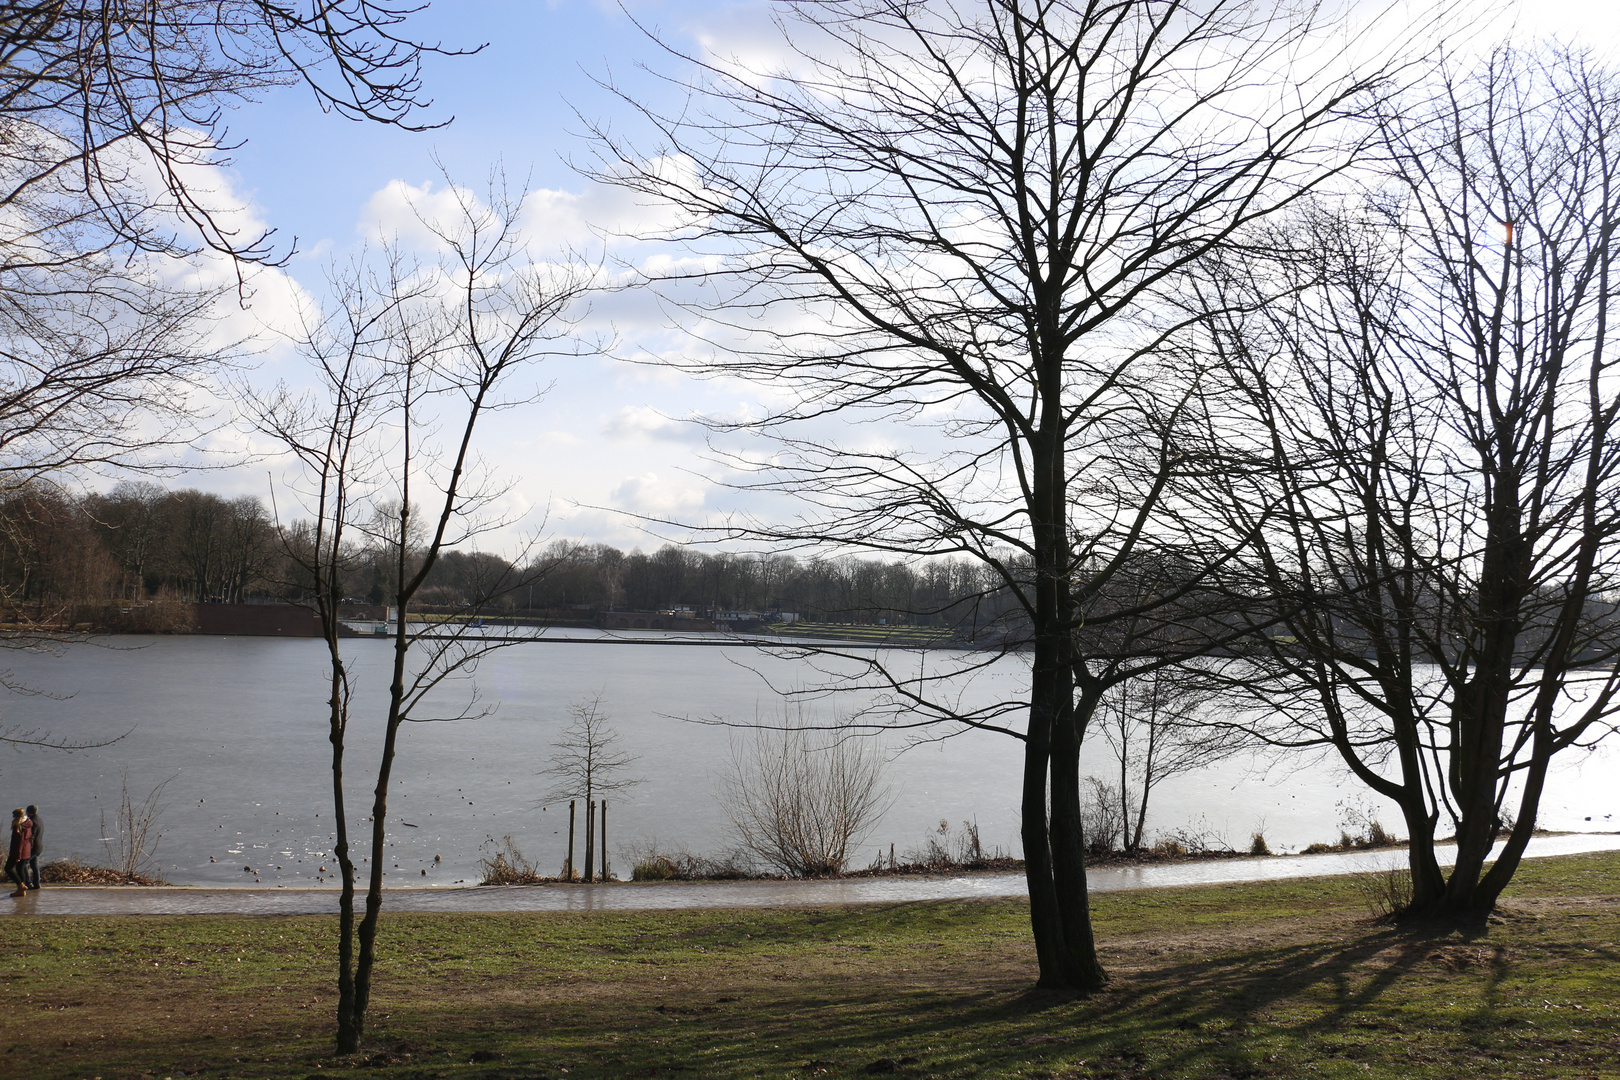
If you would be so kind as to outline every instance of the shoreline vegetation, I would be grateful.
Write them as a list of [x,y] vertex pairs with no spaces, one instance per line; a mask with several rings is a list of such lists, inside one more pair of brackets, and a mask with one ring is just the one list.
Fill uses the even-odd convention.
[[[595,884],[627,884],[634,883],[823,880],[859,880],[893,877],[1023,872],[1024,861],[999,851],[971,853],[956,852],[930,838],[930,845],[897,856],[893,851],[863,868],[805,878],[759,870],[739,851],[712,858],[684,853],[641,852],[634,857],[632,874]],[[1337,843],[1313,843],[1297,852],[1272,852],[1258,833],[1248,850],[1168,839],[1135,851],[1092,851],[1087,858],[1088,869],[1152,866],[1259,858],[1275,858],[1404,848],[1408,845],[1372,820],[1363,834],[1342,833]],[[490,855],[480,860],[482,875],[475,885],[501,887],[579,884],[581,879],[545,874],[522,853],[511,836],[506,836]],[[40,868],[43,883],[58,886],[86,886],[181,887],[158,876],[132,874],[70,858],[51,862]],[[1565,835],[1554,830],[1537,829],[1536,836]]]
[[1026,933],[1027,902],[1011,899],[735,910],[493,914],[390,914],[379,939],[375,1019],[358,1054],[331,1057],[330,916],[67,916],[37,920],[8,946],[7,993],[20,1006],[0,1017],[9,1056],[40,1080],[183,1075],[211,1080],[363,1074],[381,1080],[604,1080],[626,1076],[731,1079],[890,1075],[918,1080],[1101,1080],[1322,1077],[1367,1080],[1462,1080],[1482,1075],[1578,1078],[1611,1074],[1620,1016],[1611,986],[1620,926],[1620,851],[1525,862],[1493,917],[1476,925],[1401,922],[1375,917],[1353,878],[1337,877],[1103,893],[1094,898],[1098,940],[1113,979],[1091,997],[1030,991],[1035,955]]
[[75,857],[45,863],[40,869],[40,882],[47,885],[132,886],[151,887],[172,885],[161,877],[137,873],[130,873],[114,868],[86,863]]
[[[1358,834],[1343,830],[1337,843],[1314,843],[1297,853],[1272,853],[1262,833],[1255,833],[1246,851],[1182,830],[1151,846],[1131,851],[1092,849],[1086,863],[1091,869],[1404,848],[1405,842],[1388,833],[1376,820],[1370,820]],[[1024,861],[999,850],[984,851],[979,844],[976,829],[968,822],[960,832],[953,832],[944,821],[922,846],[897,855],[893,845],[869,865],[832,874],[810,875],[817,880],[859,879],[966,873],[1011,873],[1024,871]],[[667,853],[645,850],[634,854],[630,882],[683,881],[781,881],[804,879],[759,869],[746,852],[734,851],[713,857],[680,852]],[[518,847],[509,834],[479,863],[483,873],[479,886],[516,886],[568,884],[567,877],[545,874]]]

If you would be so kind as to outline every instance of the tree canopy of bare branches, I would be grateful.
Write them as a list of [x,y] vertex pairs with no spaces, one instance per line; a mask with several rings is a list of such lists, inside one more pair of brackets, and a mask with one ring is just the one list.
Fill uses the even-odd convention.
[[[310,5],[262,0],[158,0],[140,5],[114,0],[24,0],[0,10],[0,60],[6,75],[0,90],[1,206],[45,209],[47,230],[84,235],[93,248],[123,243],[145,251],[183,252],[198,242],[242,258],[269,257],[268,234],[241,235],[200,179],[230,149],[227,110],[272,87],[303,82],[324,107],[349,117],[409,127],[426,104],[419,73],[423,52],[447,51],[410,39],[404,23],[419,5],[388,0],[348,0]],[[191,226],[189,239],[176,230],[177,218]],[[57,247],[47,240],[42,260]]]
[[[804,514],[795,524],[739,523],[734,534],[921,555],[966,554],[993,568],[1020,607],[1033,664],[1022,720],[999,717],[993,725],[1024,740],[1023,839],[1041,984],[1093,990],[1106,979],[1095,953],[1086,888],[1078,751],[1090,712],[1106,686],[1162,659],[1163,636],[1115,588],[1122,570],[1168,539],[1145,526],[1178,462],[1161,434],[1184,399],[1157,382],[1197,361],[1170,351],[1183,325],[1158,319],[1159,299],[1207,256],[1339,170],[1349,158],[1334,131],[1345,110],[1385,71],[1354,72],[1316,24],[1317,9],[1145,0],[1104,5],[1062,0],[961,0],[923,5],[892,0],[782,4],[783,59],[777,68],[683,57],[699,73],[675,87],[677,105],[640,104],[658,145],[637,149],[603,130],[601,177],[678,206],[690,225],[678,239],[702,255],[662,282],[666,297],[700,311],[716,348],[689,362],[696,373],[768,381],[779,407],[728,429],[771,439],[770,452],[731,463],[767,462],[743,484],[800,496]],[[832,416],[876,422],[859,442],[829,437],[824,421]],[[1131,634],[1079,636],[1107,614],[1135,619]]]
[[604,711],[601,693],[590,697],[570,702],[567,708],[570,722],[553,745],[554,750],[550,764],[539,774],[552,779],[552,786],[542,798],[543,802],[576,799],[590,800],[627,789],[640,783],[642,779],[623,775],[640,758],[618,746],[622,736],[610,725],[611,717]]
[[156,450],[183,447],[194,433],[199,393],[233,345],[213,339],[212,307],[228,295],[230,281],[214,284],[172,261],[211,249],[233,260],[274,261],[271,237],[218,194],[231,147],[228,111],[271,87],[303,81],[324,107],[354,118],[410,127],[424,105],[419,70],[423,52],[441,50],[410,40],[404,24],[416,5],[385,0],[348,0],[310,5],[259,0],[24,0],[0,7],[0,460],[0,479],[19,482],[80,467],[156,467]]
[[[1620,78],[1578,52],[1500,50],[1379,112],[1379,171],[1369,196],[1316,205],[1260,243],[1279,257],[1210,271],[1201,305],[1226,312],[1210,342],[1228,360],[1232,389],[1207,410],[1210,434],[1229,464],[1219,485],[1231,529],[1253,535],[1253,587],[1282,619],[1266,633],[1264,656],[1234,668],[1259,701],[1253,726],[1276,744],[1332,746],[1366,786],[1399,805],[1409,836],[1415,912],[1450,916],[1490,911],[1532,836],[1551,758],[1612,732],[1620,672],[1614,601],[1620,538],[1620,395],[1609,333],[1620,310]],[[1459,855],[1448,876],[1434,856],[1441,824],[1455,830]],[[1488,872],[1484,864],[1499,836],[1506,842]]]

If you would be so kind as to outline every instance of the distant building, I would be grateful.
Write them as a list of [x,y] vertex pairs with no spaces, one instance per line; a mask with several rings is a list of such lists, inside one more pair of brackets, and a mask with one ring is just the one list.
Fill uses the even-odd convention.
[[640,629],[682,631],[713,631],[721,628],[713,620],[697,618],[690,608],[671,611],[608,611],[599,613],[598,624],[605,630],[636,630]]

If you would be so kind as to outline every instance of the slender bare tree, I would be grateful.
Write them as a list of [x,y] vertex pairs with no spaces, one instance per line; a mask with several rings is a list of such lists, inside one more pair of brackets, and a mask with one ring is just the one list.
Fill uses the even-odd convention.
[[[1253,588],[1279,623],[1258,639],[1259,655],[1230,669],[1260,702],[1249,726],[1279,745],[1332,747],[1362,783],[1399,806],[1409,837],[1414,913],[1451,916],[1489,912],[1515,871],[1533,832],[1552,759],[1614,731],[1620,663],[1615,602],[1620,535],[1620,399],[1609,335],[1620,308],[1620,77],[1579,52],[1501,50],[1380,112],[1378,169],[1367,197],[1317,205],[1256,243],[1278,257],[1208,269],[1198,304],[1223,313],[1209,344],[1228,359],[1231,388],[1206,410],[1212,457],[1225,453],[1226,469],[1198,484],[1192,497],[1220,492],[1230,528],[1253,536]],[[1442,822],[1456,833],[1457,863],[1447,874],[1433,850]],[[1495,840],[1506,840],[1486,870]]]
[[[516,225],[521,200],[492,183],[487,203],[452,183],[460,215],[456,221],[422,220],[443,249],[439,263],[420,266],[393,250],[378,268],[359,267],[338,282],[336,308],[311,326],[301,345],[321,378],[319,393],[296,395],[283,387],[253,408],[260,427],[287,447],[303,470],[295,488],[311,521],[289,531],[287,552],[302,561],[327,642],[330,678],[329,721],[336,834],[334,852],[341,878],[337,1051],[349,1054],[361,1044],[371,992],[382,892],[388,790],[401,730],[405,723],[461,719],[479,712],[475,694],[445,715],[433,713],[432,695],[513,639],[487,637],[463,620],[412,622],[409,608],[442,554],[502,524],[488,513],[499,494],[475,459],[474,434],[486,415],[534,397],[511,389],[523,371],[550,354],[579,352],[570,317],[590,278],[571,266],[529,265]],[[344,794],[348,725],[357,701],[342,648],[340,612],[345,566],[358,546],[381,547],[388,556],[390,594],[397,605],[385,718],[370,816],[370,863],[363,918],[353,917],[356,874]],[[512,572],[483,582],[484,594],[465,598],[469,612],[527,582]]]
[[1100,700],[1092,722],[1117,762],[1118,789],[1113,792],[1119,803],[1121,844],[1127,853],[1141,850],[1150,799],[1155,788],[1169,778],[1210,767],[1232,757],[1248,742],[1243,733],[1228,725],[1208,723],[1207,711],[1216,706],[1218,680],[1208,680],[1198,667],[1157,667],[1113,686]]
[[[688,217],[676,240],[702,255],[662,282],[669,301],[699,310],[717,348],[687,362],[694,372],[769,382],[779,407],[734,427],[774,441],[753,486],[803,496],[805,512],[797,524],[737,523],[734,534],[926,555],[965,554],[986,563],[1016,599],[1033,667],[1021,719],[1008,712],[963,719],[1024,740],[1023,839],[1041,984],[1093,990],[1105,981],[1091,930],[1080,813],[1079,746],[1092,710],[1105,688],[1137,669],[1075,631],[1122,602],[1107,597],[1121,570],[1161,540],[1146,523],[1178,461],[1159,432],[1181,396],[1153,383],[1186,361],[1163,362],[1181,327],[1157,319],[1159,297],[1208,255],[1342,168],[1350,157],[1334,126],[1388,68],[1353,70],[1313,7],[1137,0],[1105,5],[1071,0],[833,0],[780,5],[785,59],[778,69],[688,56],[671,104],[638,103],[658,142],[642,149],[600,130],[601,178],[678,206]],[[832,416],[894,424],[857,429],[877,436],[843,442],[826,434]],[[910,687],[909,701],[926,719],[962,716]]]

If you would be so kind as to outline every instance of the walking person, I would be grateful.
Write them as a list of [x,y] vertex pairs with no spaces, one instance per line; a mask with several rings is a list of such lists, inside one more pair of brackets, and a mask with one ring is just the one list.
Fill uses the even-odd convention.
[[17,884],[17,889],[9,895],[19,898],[27,893],[27,885],[24,877],[26,862],[32,855],[32,824],[21,807],[13,811],[8,859],[5,866],[5,873]]
[[27,861],[27,872],[25,876],[28,886],[37,891],[40,887],[39,859],[42,854],[42,824],[36,805],[30,804],[26,809],[26,815],[31,825],[31,853]]

